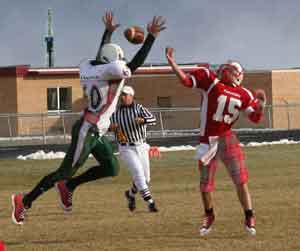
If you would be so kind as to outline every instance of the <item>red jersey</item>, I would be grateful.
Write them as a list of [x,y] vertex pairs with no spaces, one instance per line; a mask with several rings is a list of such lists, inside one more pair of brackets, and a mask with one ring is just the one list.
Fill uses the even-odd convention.
[[209,137],[210,136],[221,136],[230,131],[233,125],[238,119],[241,111],[245,111],[253,122],[258,122],[263,114],[257,112],[258,106],[258,101],[251,91],[241,86],[234,87],[226,85],[220,82],[215,73],[207,68],[200,68],[195,71],[190,73],[187,79],[183,83],[186,87],[197,88],[202,92],[202,101],[200,123],[201,121],[200,130],[201,136]]

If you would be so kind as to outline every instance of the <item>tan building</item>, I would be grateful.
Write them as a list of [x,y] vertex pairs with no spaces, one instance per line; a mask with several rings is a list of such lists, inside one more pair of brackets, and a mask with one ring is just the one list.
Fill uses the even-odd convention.
[[[11,116],[8,122],[1,116],[0,136],[7,134],[20,135],[32,134],[40,132],[42,126],[47,131],[54,130],[56,125],[60,123],[67,123],[72,124],[72,120],[58,122],[56,115],[48,118],[41,123],[41,116],[47,116],[59,112],[79,112],[82,108],[82,91],[80,85],[78,68],[31,68],[30,66],[22,65],[20,66],[0,67],[0,97],[1,103],[0,110],[0,114],[24,114],[28,115],[28,119],[22,119]],[[155,67],[141,67],[136,73],[130,81],[136,90],[137,96],[137,101],[142,103],[147,107],[155,108],[160,107],[199,107],[201,97],[197,91],[183,87],[171,72],[169,67],[165,66],[159,66]],[[268,105],[280,105],[300,103],[300,91],[298,87],[300,83],[300,70],[294,69],[292,70],[254,71],[246,72],[244,83],[245,86],[251,89],[261,88],[267,92]],[[287,111],[285,107],[280,107],[268,110],[264,122],[257,127],[287,128],[287,121],[289,116],[289,127],[300,128],[300,110]],[[169,112],[164,114],[165,125],[166,129],[183,128],[195,128],[199,127],[199,112]],[[239,122],[238,127],[249,127],[248,123],[243,119]],[[195,69],[197,65],[183,66],[183,68],[188,71]],[[7,123],[13,124],[13,132],[8,132]],[[34,113],[44,114],[33,119],[29,114]]]

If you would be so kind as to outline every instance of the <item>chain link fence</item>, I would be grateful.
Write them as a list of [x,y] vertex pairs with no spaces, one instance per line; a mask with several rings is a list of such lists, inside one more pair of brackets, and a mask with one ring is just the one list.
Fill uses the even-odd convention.
[[[43,113],[39,114],[0,114],[0,146],[35,144],[64,144],[70,142],[71,129],[74,122],[80,117],[80,113]],[[193,108],[176,107],[172,108],[154,108],[149,110],[156,116],[157,121],[156,125],[149,127],[148,130],[149,137],[187,136],[199,134],[200,120],[200,108]],[[263,121],[256,125],[251,123],[242,115],[235,128],[268,129],[300,129],[300,104],[287,104],[285,105],[279,105],[267,106],[265,110],[265,115]]]

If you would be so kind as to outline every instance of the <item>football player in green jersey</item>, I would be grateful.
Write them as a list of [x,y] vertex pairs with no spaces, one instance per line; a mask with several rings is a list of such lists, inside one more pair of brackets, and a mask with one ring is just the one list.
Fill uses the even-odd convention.
[[[85,61],[80,64],[80,77],[84,95],[87,101],[87,105],[80,119],[76,121],[72,128],[72,140],[66,155],[59,168],[55,171],[42,178],[40,182],[30,192],[25,194],[21,193],[12,195],[12,206],[13,204],[12,219],[13,223],[18,224],[23,224],[25,219],[26,213],[31,207],[33,202],[46,191],[55,186],[58,192],[60,204],[64,210],[69,211],[72,209],[72,196],[75,188],[81,184],[101,178],[117,176],[119,169],[118,162],[113,153],[111,144],[104,135],[107,131],[110,125],[110,117],[116,108],[117,102],[124,84],[124,80],[132,75],[138,67],[143,64],[156,38],[161,31],[165,29],[165,22],[162,17],[154,17],[147,27],[148,34],[142,46],[132,60],[128,64],[125,60],[123,51],[121,47],[115,44],[111,43],[111,34],[120,26],[114,22],[113,12],[109,11],[104,14],[103,21],[106,27],[96,58],[92,60]],[[84,163],[91,153],[99,164],[89,169],[85,172],[77,177],[73,177],[76,172]]]

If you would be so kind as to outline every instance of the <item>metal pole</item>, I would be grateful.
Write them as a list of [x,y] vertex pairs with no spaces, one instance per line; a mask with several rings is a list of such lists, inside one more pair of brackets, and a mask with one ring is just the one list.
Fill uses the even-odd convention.
[[164,138],[165,136],[164,127],[163,122],[162,113],[160,110],[159,114],[161,127],[162,135]]
[[61,112],[60,116],[61,115],[62,124],[64,137],[64,143],[67,143],[66,138],[66,132],[65,123],[64,116]]
[[269,128],[273,128],[272,122],[271,111],[272,107],[271,104],[268,108],[268,126]]
[[45,124],[45,120],[44,113],[41,114],[42,118],[42,123],[43,137],[43,143],[45,146],[46,142],[46,133]]
[[10,115],[8,115],[7,118],[8,127],[9,131],[9,137],[12,138],[12,133],[11,122]]
[[287,111],[288,123],[288,130],[292,129],[291,128],[290,115],[289,107],[287,107]]
[[286,105],[285,107],[286,107],[287,116],[288,124],[288,130],[290,130],[290,117],[289,104],[287,100],[283,99],[283,100]]

